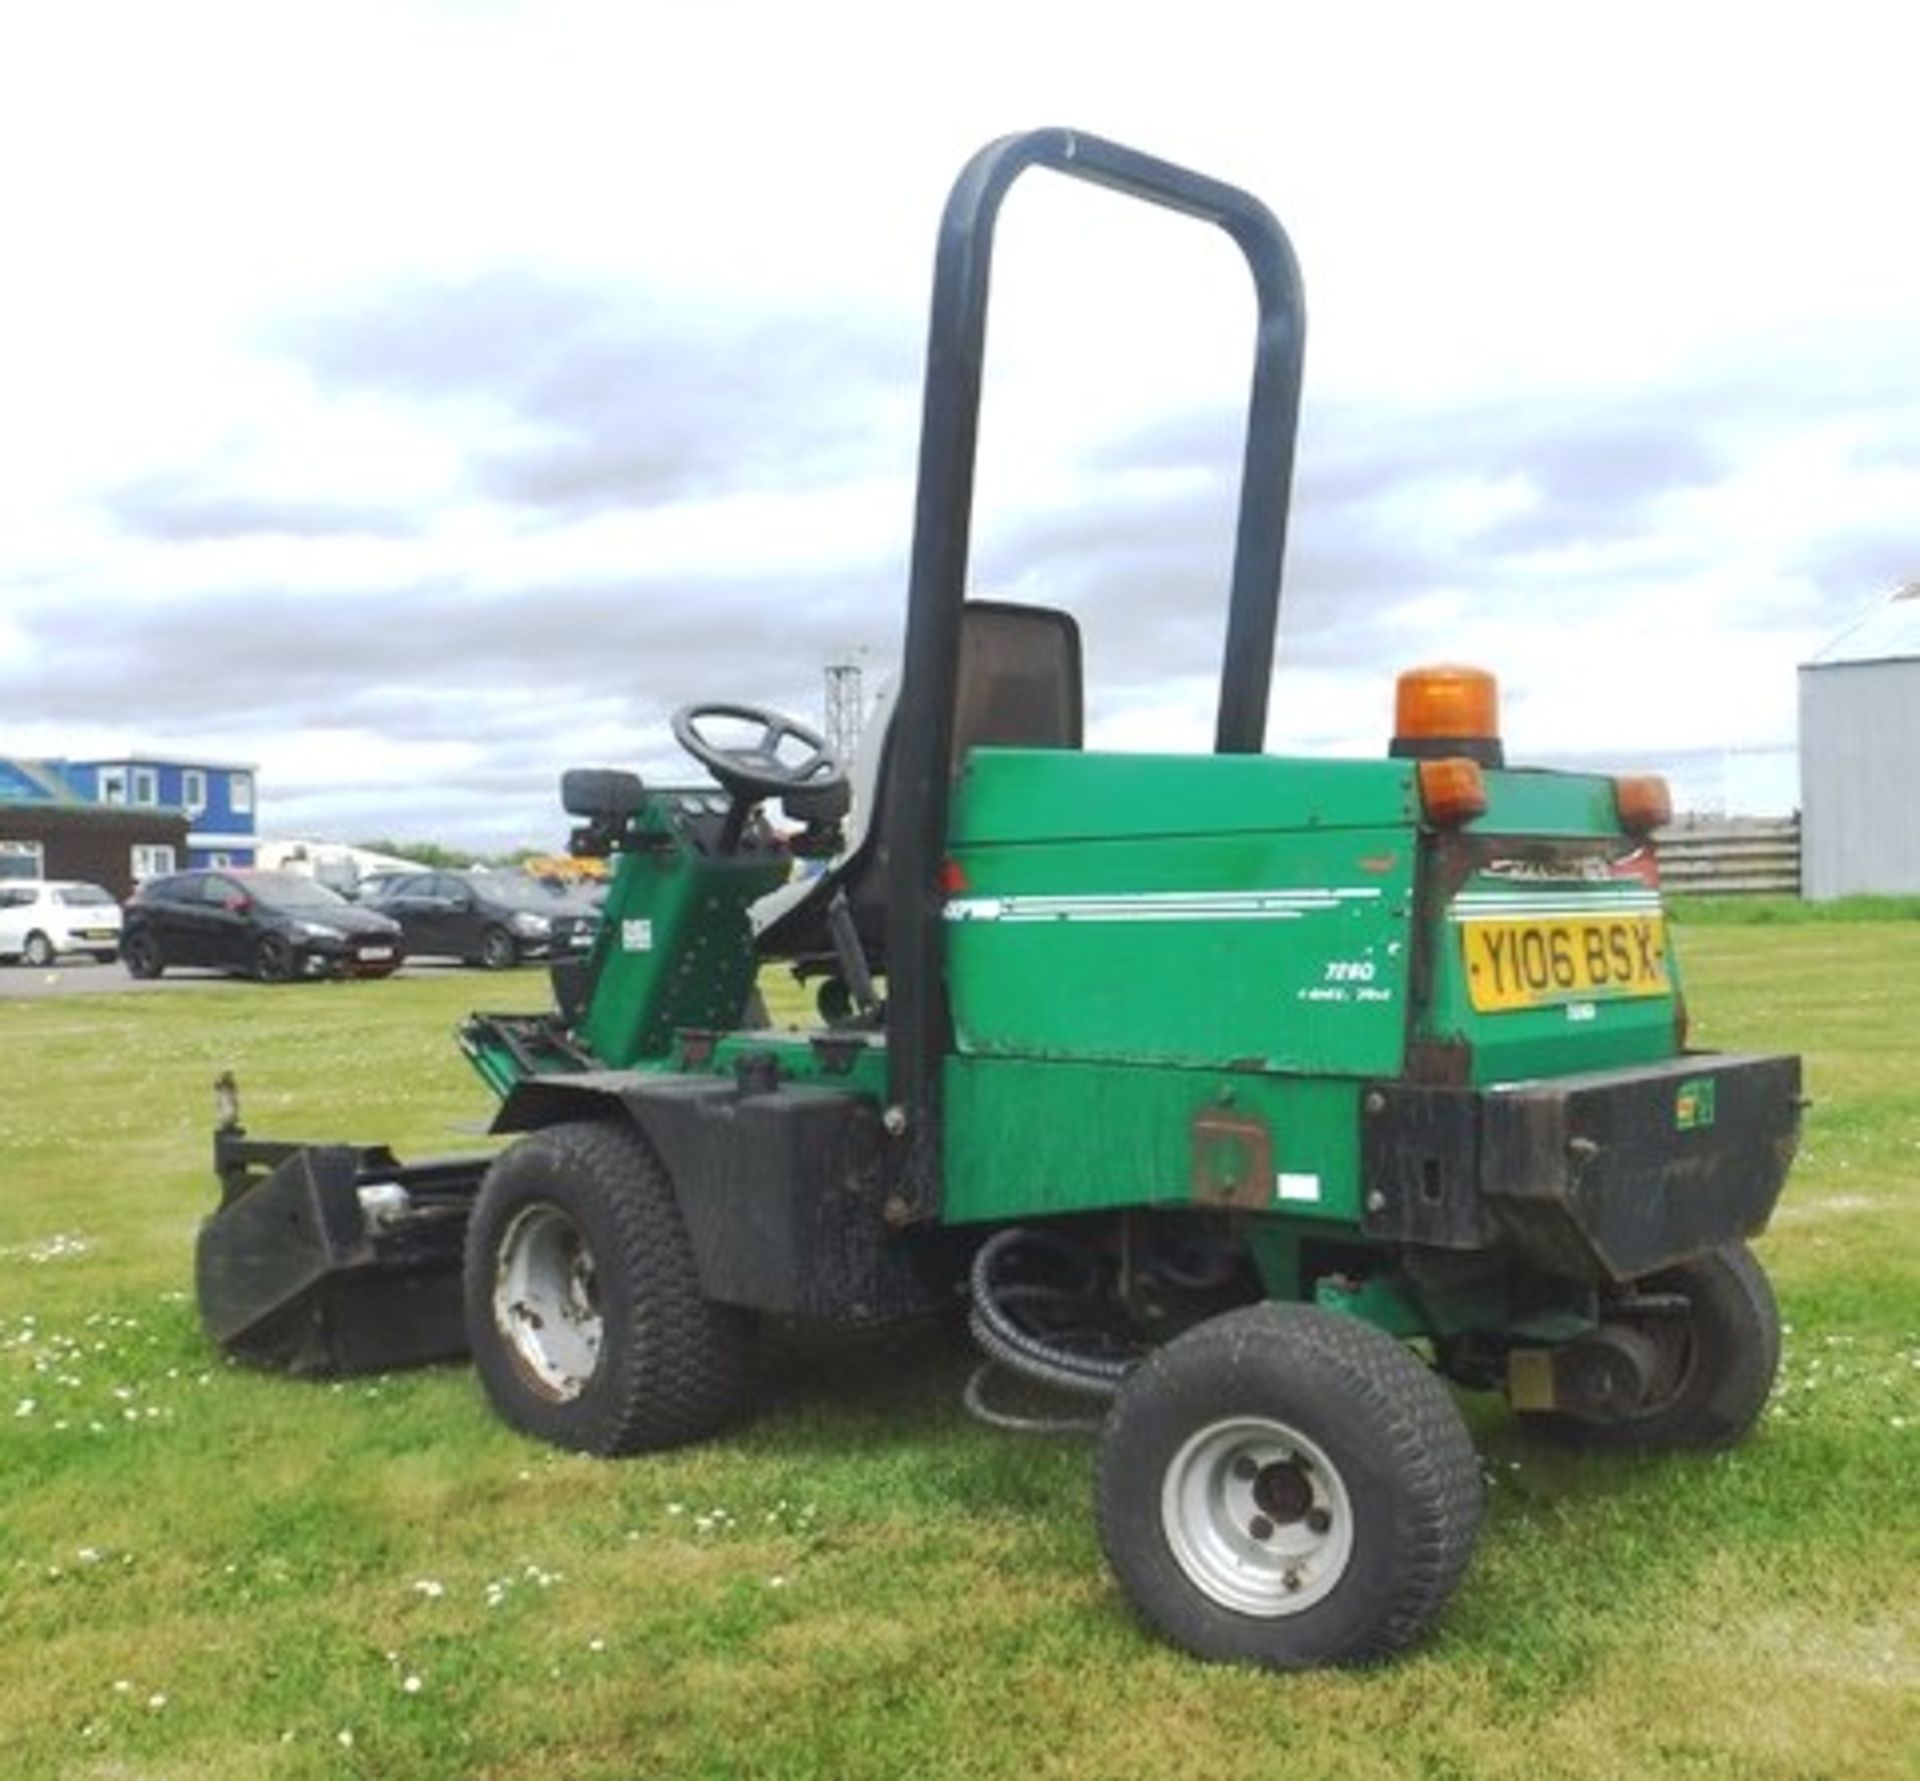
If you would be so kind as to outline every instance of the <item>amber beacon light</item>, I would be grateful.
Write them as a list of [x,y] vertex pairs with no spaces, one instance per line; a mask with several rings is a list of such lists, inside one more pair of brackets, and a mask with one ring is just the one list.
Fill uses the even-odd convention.
[[1504,764],[1499,731],[1497,685],[1492,673],[1475,667],[1440,665],[1410,669],[1399,676],[1396,688],[1395,730],[1390,752],[1393,757],[1426,760],[1460,757],[1494,769]]

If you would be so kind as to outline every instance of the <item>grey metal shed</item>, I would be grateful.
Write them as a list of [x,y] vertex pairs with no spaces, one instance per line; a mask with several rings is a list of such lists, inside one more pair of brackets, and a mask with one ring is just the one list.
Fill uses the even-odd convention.
[[1802,883],[1804,895],[1818,900],[1859,893],[1920,894],[1920,582],[1915,580],[1869,608],[1799,669],[1799,746],[1802,810]]

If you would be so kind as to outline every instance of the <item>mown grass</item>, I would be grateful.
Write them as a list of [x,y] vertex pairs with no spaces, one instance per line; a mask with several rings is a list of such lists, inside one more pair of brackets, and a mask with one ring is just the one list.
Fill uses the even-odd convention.
[[190,1296],[193,1231],[210,1203],[208,1083],[234,1066],[257,1132],[388,1140],[406,1155],[469,1147],[488,1104],[448,1038],[469,1005],[536,1005],[538,974],[279,988],[210,984],[189,992],[0,1002],[8,1074],[0,1119],[0,1760],[7,1776],[1423,1776],[1907,1776],[1920,1752],[1920,1525],[1913,1485],[1920,1420],[1920,1256],[1908,1186],[1920,1164],[1919,945],[1897,924],[1829,923],[1696,930],[1683,940],[1696,1037],[1707,1045],[1803,1050],[1813,1097],[1805,1153],[1763,1253],[1790,1324],[1783,1387],[1757,1438],[1729,1455],[1651,1459],[1571,1457],[1522,1442],[1496,1403],[1470,1404],[1492,1490],[1479,1561],[1435,1640],[1380,1672],[1276,1678],[1198,1666],[1145,1636],[1103,1573],[1089,1522],[1087,1447],[987,1433],[958,1409],[965,1345],[939,1328],[859,1340],[787,1334],[771,1345],[764,1415],[704,1450],[609,1465],[548,1451],[505,1430],[458,1367],[328,1387],[223,1366],[199,1333]]
[[1684,926],[1741,926],[1910,921],[1920,920],[1920,896],[1860,894],[1818,902],[1795,896],[1764,894],[1681,894],[1669,894],[1665,900],[1672,919]]

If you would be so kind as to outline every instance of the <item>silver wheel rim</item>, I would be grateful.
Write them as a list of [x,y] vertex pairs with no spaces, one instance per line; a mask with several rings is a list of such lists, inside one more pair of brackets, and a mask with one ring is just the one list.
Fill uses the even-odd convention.
[[1277,1618],[1301,1612],[1326,1599],[1345,1574],[1353,1552],[1354,1519],[1350,1498],[1340,1474],[1319,1445],[1286,1424],[1266,1417],[1236,1417],[1211,1424],[1188,1439],[1166,1469],[1161,1492],[1162,1524],[1171,1553],[1190,1582],[1216,1605],[1257,1618]]
[[592,1252],[575,1221],[555,1206],[544,1203],[523,1208],[508,1225],[497,1248],[492,1306],[495,1323],[515,1361],[540,1392],[556,1401],[573,1401],[584,1391],[598,1364],[604,1333]]

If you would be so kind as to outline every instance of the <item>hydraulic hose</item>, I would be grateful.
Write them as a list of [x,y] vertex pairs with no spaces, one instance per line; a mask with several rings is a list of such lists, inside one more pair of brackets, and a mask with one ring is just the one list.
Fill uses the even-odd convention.
[[[986,1382],[995,1365],[1044,1388],[1085,1398],[1110,1400],[1141,1356],[1136,1352],[1114,1353],[1116,1330],[1104,1313],[1099,1265],[1089,1250],[1057,1233],[1012,1226],[989,1239],[976,1254],[970,1273],[970,1330],[988,1361],[969,1379],[964,1398],[970,1413],[993,1426],[1035,1432],[1064,1432],[1098,1427],[1098,1418],[1032,1416],[994,1408],[986,1399]],[[1007,1258],[1020,1254],[1046,1257],[1065,1266],[1068,1278],[1060,1281],[1003,1282],[997,1275]]]

